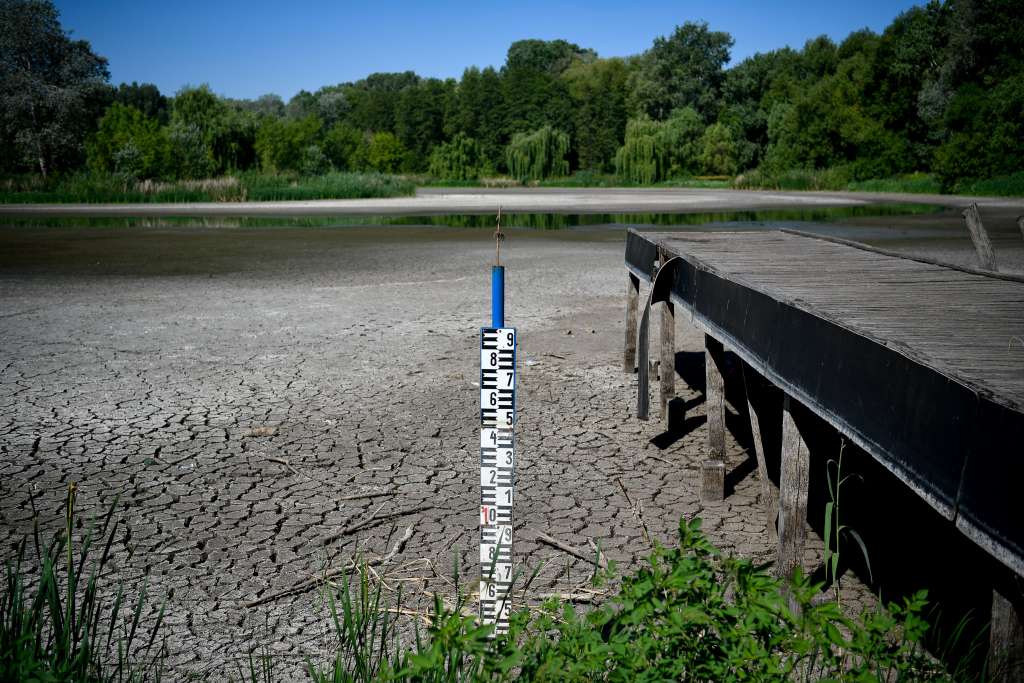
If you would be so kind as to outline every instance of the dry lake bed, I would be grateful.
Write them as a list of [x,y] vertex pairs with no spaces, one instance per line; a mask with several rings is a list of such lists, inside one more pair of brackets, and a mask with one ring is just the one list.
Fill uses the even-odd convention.
[[[146,574],[154,603],[169,596],[165,632],[171,676],[233,674],[257,646],[267,645],[280,678],[300,678],[307,658],[324,658],[334,642],[322,596],[316,588],[274,597],[297,582],[357,558],[384,556],[411,527],[408,540],[380,572],[388,593],[400,586],[416,610],[432,592],[453,596],[452,565],[457,560],[469,585],[477,572],[478,447],[478,329],[488,318],[489,266],[495,252],[490,229],[431,226],[268,227],[69,225],[14,224],[0,229],[0,552],[6,560],[31,526],[33,504],[47,530],[61,526],[67,484],[77,481],[79,509],[84,518],[101,513],[119,495],[124,527],[132,533],[115,544],[115,577],[136,586]],[[659,543],[672,544],[680,517],[702,516],[710,538],[723,549],[766,562],[775,556],[758,500],[760,487],[739,427],[730,439],[729,494],[724,503],[701,505],[697,473],[705,439],[701,386],[678,382],[686,409],[685,429],[667,436],[658,421],[638,422],[631,417],[636,378],[621,371],[624,276],[622,228],[592,227],[550,231],[511,229],[501,253],[508,270],[506,319],[519,330],[519,402],[515,560],[538,574],[527,599],[585,588],[591,565],[537,541],[538,531],[582,549],[591,539],[627,568],[649,551],[642,524]],[[974,258],[956,215],[949,213],[870,219],[835,228],[906,249],[963,261]],[[997,233],[1008,263],[1019,263],[1024,250],[1011,242],[1010,208],[1002,211]],[[845,602],[853,611],[872,602],[871,592],[850,575]],[[682,319],[676,336],[682,353],[701,351],[703,338]],[[811,571],[818,563],[822,540],[812,532],[805,564]],[[743,406],[732,405],[730,426],[745,421]]]

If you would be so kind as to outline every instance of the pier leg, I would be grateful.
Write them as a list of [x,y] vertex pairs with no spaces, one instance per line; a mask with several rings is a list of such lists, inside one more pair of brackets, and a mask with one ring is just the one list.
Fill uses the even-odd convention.
[[977,204],[973,202],[962,214],[965,220],[978,256],[980,267],[987,270],[998,271],[995,253],[988,235],[981,219]]
[[639,278],[627,270],[626,306],[625,323],[625,339],[623,361],[623,371],[627,373],[633,373],[636,366],[637,336],[637,314],[639,302]]
[[786,394],[783,405],[783,414],[780,489],[780,501],[778,554],[776,571],[779,578],[788,579],[800,565],[805,547],[808,491],[809,483],[809,452],[792,412],[797,405]]
[[990,680],[996,683],[1006,683],[1024,680],[1024,630],[1022,610],[1019,597],[1017,606],[1009,596],[1005,595],[997,588],[993,593],[990,634],[989,665]]
[[705,399],[707,422],[707,459],[702,465],[702,472],[708,473],[718,471],[724,472],[721,478],[721,486],[713,489],[707,485],[709,480],[705,477],[705,484],[702,488],[702,500],[709,502],[724,499],[725,418],[724,391],[724,349],[722,343],[709,335],[705,335],[705,352],[706,386]]
[[777,532],[776,521],[778,514],[777,492],[768,475],[763,439],[761,433],[759,417],[751,399],[750,389],[751,385],[747,378],[746,363],[742,363],[742,373],[750,423],[762,492],[762,503],[765,509],[769,534],[773,540],[777,540]]
[[674,306],[670,301],[666,301],[661,304],[661,340],[659,373],[660,387],[660,397],[659,401],[661,418],[667,422],[669,413],[668,403],[675,397],[675,323]]

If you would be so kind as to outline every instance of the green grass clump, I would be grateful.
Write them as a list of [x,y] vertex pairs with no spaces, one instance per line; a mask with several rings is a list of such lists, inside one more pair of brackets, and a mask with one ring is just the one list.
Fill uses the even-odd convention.
[[331,172],[321,175],[304,177],[256,173],[245,173],[240,176],[240,181],[245,190],[246,199],[253,201],[335,199],[380,198],[412,195],[415,191],[415,185],[412,181],[399,176],[376,173]]
[[942,186],[934,174],[926,173],[903,174],[883,179],[873,179],[850,182],[847,189],[851,191],[912,193],[925,194],[939,194]]
[[313,176],[248,172],[233,176],[198,180],[156,181],[128,181],[114,174],[80,173],[44,180],[34,176],[12,178],[0,182],[0,203],[172,203],[372,198],[412,195],[415,191],[415,183],[403,177],[376,173],[356,173],[334,172]]
[[465,601],[449,607],[437,598],[426,634],[417,634],[413,647],[404,649],[399,644],[396,623],[382,607],[380,588],[370,590],[365,571],[357,586],[347,583],[330,599],[339,646],[332,662],[308,665],[313,681],[594,681],[644,681],[941,680],[950,675],[924,653],[921,643],[928,627],[921,615],[926,603],[924,591],[901,604],[849,619],[833,601],[814,602],[821,588],[800,577],[788,585],[746,560],[721,556],[700,531],[700,520],[680,522],[678,548],[656,548],[642,569],[623,579],[618,593],[588,613],[579,613],[572,605],[550,599],[538,611],[520,610],[512,616],[510,634],[488,641],[488,632],[465,613]]
[[987,179],[962,181],[954,187],[957,194],[1020,197],[1024,197],[1024,170],[1016,173]]
[[[92,526],[78,547],[73,547],[75,487],[72,483],[68,494],[64,529],[45,545],[40,542],[38,526],[33,527],[33,561],[26,561],[27,538],[20,543],[14,560],[6,562],[6,577],[0,596],[0,681],[79,681],[83,682],[160,680],[162,670],[162,643],[154,650],[166,603],[161,607],[157,616],[147,626],[141,623],[147,595],[145,579],[136,596],[126,596],[123,585],[118,585],[114,597],[108,601],[102,597],[101,582],[109,560],[118,522],[114,517],[115,505],[110,508],[98,531]],[[103,544],[99,557],[93,556],[94,544]],[[123,619],[122,607],[130,609],[131,619]]]
[[774,171],[758,168],[741,174],[733,180],[732,187],[739,189],[765,189],[789,191],[830,191],[845,190],[850,182],[848,171],[843,168],[838,167],[818,170],[794,169],[782,171]]

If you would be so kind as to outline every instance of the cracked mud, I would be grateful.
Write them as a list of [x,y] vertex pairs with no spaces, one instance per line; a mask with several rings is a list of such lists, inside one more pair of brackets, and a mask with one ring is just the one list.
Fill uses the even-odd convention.
[[[173,591],[164,628],[173,678],[234,673],[252,649],[266,644],[281,678],[302,678],[307,656],[318,661],[332,646],[328,615],[316,589],[269,599],[297,582],[362,557],[384,557],[409,525],[412,536],[381,572],[389,590],[401,585],[411,600],[437,592],[450,596],[453,559],[471,584],[478,570],[477,330],[488,313],[490,231],[398,228],[220,230],[212,228],[99,229],[26,228],[0,230],[0,556],[7,559],[32,523],[31,495],[45,528],[60,528],[67,483],[78,482],[82,516],[100,514],[119,495],[124,524],[132,532],[115,555],[116,577],[136,586],[147,573],[154,604]],[[592,539],[625,569],[649,550],[619,482],[637,504],[654,539],[673,544],[679,517],[701,516],[712,540],[726,551],[769,562],[774,554],[758,499],[757,473],[730,434],[728,469],[745,472],[722,504],[700,504],[698,468],[705,452],[702,395],[677,379],[691,429],[677,440],[652,442],[662,427],[631,418],[636,378],[621,371],[624,275],[622,233],[512,233],[501,253],[508,268],[508,319],[519,329],[519,423],[517,429],[516,562],[540,571],[527,598],[573,589],[591,575],[589,564],[535,540],[538,531],[580,548]],[[683,350],[701,351],[702,337],[680,316],[677,342]],[[805,565],[815,567],[822,542],[812,532]],[[853,608],[867,598],[850,582]]]

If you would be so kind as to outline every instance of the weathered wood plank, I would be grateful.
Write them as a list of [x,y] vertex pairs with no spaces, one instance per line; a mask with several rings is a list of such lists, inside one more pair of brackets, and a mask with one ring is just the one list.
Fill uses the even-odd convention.
[[632,273],[627,271],[625,325],[625,336],[623,360],[623,371],[627,373],[633,373],[636,366],[637,336],[637,315],[639,303],[639,288],[640,282],[638,277]]
[[998,270],[995,252],[983,223],[976,203],[972,203],[968,208],[963,211],[963,215],[974,245],[977,252],[980,266],[985,269],[994,271]]
[[786,394],[783,404],[782,442],[779,507],[778,550],[776,573],[781,578],[790,578],[801,563],[806,541],[806,527],[810,461],[808,449],[793,414],[796,403]]
[[[1009,683],[1024,680],[1024,618],[1019,605],[996,589],[993,593],[989,649],[989,669],[994,683]],[[1018,594],[1017,601],[1022,598]]]

